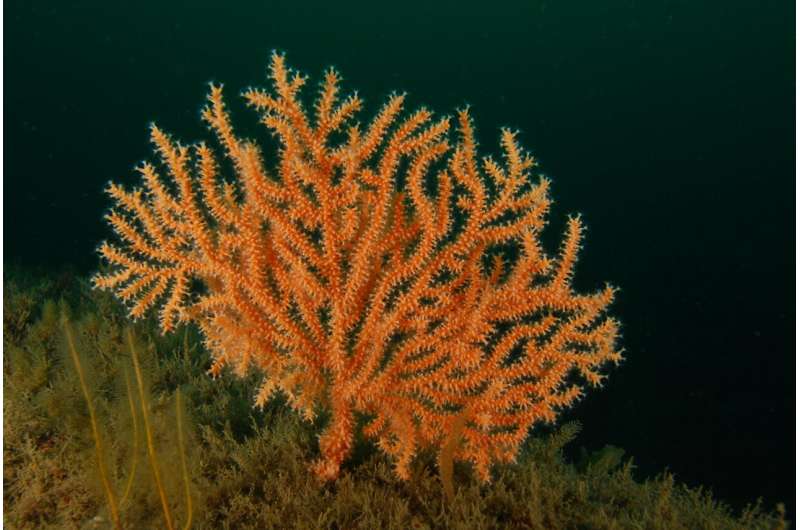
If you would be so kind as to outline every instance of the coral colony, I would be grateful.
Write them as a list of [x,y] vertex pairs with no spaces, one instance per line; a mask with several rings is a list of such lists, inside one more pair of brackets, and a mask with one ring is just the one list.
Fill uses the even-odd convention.
[[550,203],[548,179],[530,177],[536,161],[519,147],[513,131],[501,131],[502,160],[479,156],[469,110],[436,120],[426,108],[404,114],[404,95],[392,95],[368,125],[354,120],[363,103],[356,95],[339,98],[340,75],[327,71],[312,110],[303,109],[299,95],[308,78],[287,68],[283,55],[274,54],[269,68],[273,90],[249,89],[243,96],[280,143],[273,168],[267,169],[260,146],[236,135],[223,102],[222,87],[212,85],[203,117],[221,144],[224,160],[203,143],[185,147],[153,125],[150,135],[164,166],[140,165],[143,187],[128,191],[113,183],[107,190],[117,204],[107,217],[120,242],[102,244],[100,252],[111,268],[94,276],[95,287],[113,290],[136,318],[152,307],[159,307],[161,328],[167,332],[180,322],[195,322],[214,358],[214,375],[227,365],[240,375],[255,367],[264,377],[256,402],[263,405],[275,392],[284,392],[292,406],[310,420],[322,410],[331,416],[320,437],[321,456],[312,468],[321,479],[335,479],[352,448],[357,428],[393,458],[397,475],[408,480],[410,462],[420,448],[434,448],[456,460],[471,461],[482,480],[489,481],[491,463],[513,461],[532,424],[553,421],[557,410],[573,403],[582,392],[580,382],[599,387],[603,364],[622,360],[617,346],[618,322],[605,314],[615,292],[610,285],[593,294],[576,294],[570,285],[583,230],[579,217],[570,217],[560,251],[552,257],[541,247],[540,238]]

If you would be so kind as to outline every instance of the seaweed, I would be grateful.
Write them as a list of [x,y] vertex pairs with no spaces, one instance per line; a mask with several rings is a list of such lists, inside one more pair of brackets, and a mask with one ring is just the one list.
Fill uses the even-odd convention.
[[[78,277],[56,289],[52,280],[19,284],[7,276],[4,329],[4,524],[12,528],[167,528],[167,518],[174,527],[255,529],[274,528],[591,528],[788,529],[782,504],[767,512],[758,500],[737,515],[707,489],[686,487],[667,472],[640,483],[633,477],[634,461],[617,448],[606,447],[572,463],[564,455],[564,447],[580,438],[580,424],[567,422],[547,436],[538,431],[525,443],[516,462],[497,466],[488,485],[482,483],[468,464],[455,461],[447,478],[439,475],[437,461],[449,456],[424,449],[411,461],[409,481],[399,480],[393,473],[391,459],[362,440],[337,481],[322,485],[309,471],[308,462],[319,456],[319,424],[302,421],[280,397],[261,407],[252,407],[260,380],[255,372],[242,379],[224,370],[213,382],[208,374],[211,361],[195,329],[184,327],[162,336],[151,318],[129,324],[122,306]],[[115,518],[109,497],[113,497],[119,512]],[[98,461],[104,463],[106,489]]]

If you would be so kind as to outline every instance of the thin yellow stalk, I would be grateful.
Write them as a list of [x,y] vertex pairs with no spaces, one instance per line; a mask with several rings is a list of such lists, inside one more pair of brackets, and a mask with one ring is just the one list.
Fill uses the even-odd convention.
[[134,347],[132,331],[129,327],[127,330],[127,336],[132,357],[139,391],[140,403],[143,414],[143,420],[147,442],[149,460],[153,471],[154,477],[159,494],[166,523],[168,530],[174,530],[174,528],[167,501],[165,492],[162,484],[150,427],[148,413],[147,411],[148,407],[145,395],[143,382],[136,352]]
[[179,447],[180,453],[183,476],[186,499],[187,511],[187,520],[183,530],[187,530],[191,527],[192,519],[192,504],[187,467],[186,463],[182,416],[181,395],[180,389],[176,389],[176,417],[178,432]]
[[63,317],[62,322],[67,340],[69,350],[79,378],[81,388],[89,411],[93,437],[95,444],[97,462],[103,486],[106,496],[110,515],[115,528],[122,529],[121,525],[116,500],[110,484],[105,466],[102,443],[97,422],[94,406],[84,376],[72,333],[67,318]]
[[124,504],[130,492],[136,472],[138,459],[139,447],[138,420],[137,422],[135,405],[133,399],[133,393],[130,382],[128,372],[125,370],[125,380],[130,410],[133,423],[134,435],[133,433],[134,445],[132,466],[124,492],[120,501],[120,505]]

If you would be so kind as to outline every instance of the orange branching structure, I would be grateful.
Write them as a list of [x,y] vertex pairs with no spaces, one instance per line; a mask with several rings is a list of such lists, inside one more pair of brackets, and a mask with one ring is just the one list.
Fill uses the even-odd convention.
[[554,420],[557,409],[570,405],[581,393],[580,379],[600,386],[602,364],[622,359],[615,345],[619,324],[604,314],[615,293],[611,286],[592,294],[576,294],[570,284],[583,230],[579,217],[570,218],[560,253],[548,257],[538,241],[550,203],[547,178],[531,181],[534,159],[520,148],[512,131],[501,131],[502,162],[479,156],[468,110],[458,112],[454,134],[449,117],[436,121],[425,108],[402,117],[404,95],[393,95],[368,125],[354,120],[363,102],[357,96],[339,98],[339,74],[328,70],[312,112],[305,111],[298,95],[307,78],[287,68],[282,55],[274,54],[269,72],[274,91],[250,90],[243,95],[280,142],[274,172],[267,171],[258,145],[235,134],[224,105],[221,87],[212,85],[203,117],[219,139],[236,180],[223,181],[219,162],[208,145],[183,146],[153,125],[150,134],[169,178],[159,176],[157,168],[145,162],[139,169],[145,187],[128,191],[113,183],[107,188],[117,206],[106,216],[121,242],[101,244],[100,252],[111,267],[93,278],[96,287],[110,289],[130,305],[133,318],[156,305],[164,332],[181,322],[197,323],[215,359],[212,374],[229,364],[239,375],[254,366],[265,375],[256,402],[261,404],[280,390],[307,419],[323,408],[332,416],[320,438],[321,457],[313,467],[320,478],[333,479],[351,450],[359,416],[366,420],[362,431],[394,459],[398,476],[408,478],[410,461],[420,447],[443,448],[456,424],[460,435],[454,459],[472,461],[482,479],[488,480],[491,462],[511,461],[534,423]]

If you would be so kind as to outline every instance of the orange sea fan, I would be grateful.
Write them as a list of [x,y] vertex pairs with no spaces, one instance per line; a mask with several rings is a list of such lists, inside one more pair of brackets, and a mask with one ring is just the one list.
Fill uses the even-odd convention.
[[327,71],[312,112],[305,111],[298,96],[307,78],[286,68],[283,55],[273,54],[269,70],[273,90],[249,90],[243,95],[280,142],[273,171],[267,170],[258,144],[235,135],[223,102],[221,86],[212,85],[203,117],[216,135],[233,167],[234,181],[222,181],[218,160],[207,145],[182,146],[153,125],[150,136],[170,178],[163,179],[154,165],[142,164],[143,188],[127,191],[112,183],[108,189],[117,206],[106,216],[121,242],[101,244],[100,252],[111,268],[94,276],[95,287],[114,290],[136,318],[156,305],[164,332],[179,322],[197,323],[214,358],[213,374],[228,364],[240,375],[253,366],[265,375],[256,402],[261,405],[275,392],[284,391],[293,406],[310,419],[320,406],[332,414],[320,440],[321,457],[313,468],[322,479],[334,479],[352,447],[357,412],[369,418],[362,431],[394,459],[398,476],[408,479],[410,463],[419,447],[443,447],[456,422],[461,436],[454,458],[472,461],[481,478],[488,481],[491,462],[511,461],[534,423],[554,420],[557,409],[571,405],[581,392],[573,373],[595,387],[602,383],[601,366],[622,359],[616,347],[618,323],[604,314],[614,295],[612,286],[588,295],[573,292],[571,280],[583,228],[579,217],[570,217],[561,251],[551,258],[540,246],[540,235],[550,203],[547,178],[531,179],[534,158],[520,149],[513,131],[501,131],[502,161],[478,157],[469,111],[458,111],[454,134],[448,117],[437,120],[424,108],[403,117],[404,95],[393,95],[368,125],[354,121],[363,101],[354,95],[341,100],[338,73]]

